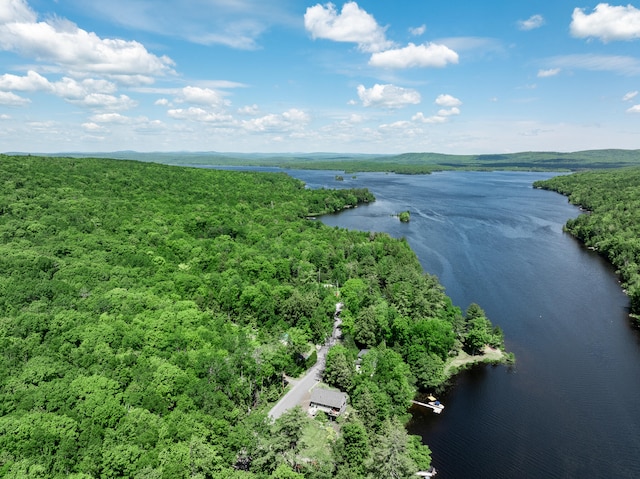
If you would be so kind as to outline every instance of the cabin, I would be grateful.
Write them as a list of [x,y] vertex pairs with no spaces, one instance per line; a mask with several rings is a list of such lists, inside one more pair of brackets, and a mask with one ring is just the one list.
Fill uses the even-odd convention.
[[318,388],[314,388],[311,392],[311,396],[309,412],[313,415],[319,410],[324,412],[331,417],[336,418],[345,412],[348,394],[342,392]]

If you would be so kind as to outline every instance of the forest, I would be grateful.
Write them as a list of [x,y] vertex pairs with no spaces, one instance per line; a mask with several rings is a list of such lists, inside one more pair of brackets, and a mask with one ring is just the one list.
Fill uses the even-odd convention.
[[586,213],[566,222],[565,229],[581,241],[588,247],[599,252],[611,262],[617,270],[624,287],[630,298],[631,315],[640,323],[640,177],[640,168],[623,168],[609,171],[591,171],[559,176],[547,180],[534,183],[534,187],[556,191],[567,196],[570,202],[584,209]]
[[[386,235],[327,227],[312,217],[376,200],[368,190],[313,190],[283,173],[233,172],[121,160],[0,155],[0,478],[294,478],[365,478],[409,477],[430,465],[430,449],[404,429],[408,407],[416,392],[435,387],[445,382],[444,363],[458,351],[476,352],[485,345],[502,346],[502,331],[492,326],[479,305],[470,305],[465,313],[452,304],[435,277],[425,273],[407,242]],[[324,382],[350,393],[349,415],[333,424],[323,417],[311,419],[298,407],[273,422],[266,413],[283,393],[283,375],[298,376],[308,365],[308,352],[330,335],[337,300],[343,302],[343,342],[329,350]],[[361,348],[369,349],[357,374],[354,362]]]

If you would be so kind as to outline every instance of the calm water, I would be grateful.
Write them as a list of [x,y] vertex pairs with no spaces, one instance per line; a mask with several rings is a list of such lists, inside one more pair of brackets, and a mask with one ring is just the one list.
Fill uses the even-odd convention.
[[[409,429],[431,447],[439,478],[640,478],[640,337],[628,321],[628,302],[611,267],[598,256],[561,231],[563,223],[580,213],[559,194],[530,188],[533,181],[553,176],[545,173],[480,172],[451,172],[422,176],[359,174],[355,179],[345,175],[345,182],[335,182],[335,172],[293,171],[289,173],[306,181],[309,187],[367,187],[378,197],[376,203],[322,219],[326,224],[369,231],[385,231],[396,237],[406,237],[427,272],[437,275],[455,304],[465,309],[472,301],[480,304],[493,322],[504,329],[508,349],[517,355],[515,367],[482,366],[460,375],[441,398],[446,407],[441,416],[416,408]],[[411,223],[403,224],[390,215],[406,210],[411,212]]]

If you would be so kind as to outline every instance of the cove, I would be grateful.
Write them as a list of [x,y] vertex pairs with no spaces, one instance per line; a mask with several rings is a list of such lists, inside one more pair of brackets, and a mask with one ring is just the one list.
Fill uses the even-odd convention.
[[[416,407],[408,429],[431,447],[439,478],[640,478],[640,414],[637,407],[640,396],[640,336],[628,320],[628,300],[620,288],[613,267],[562,230],[563,223],[581,213],[558,193],[532,189],[532,182],[554,174],[522,172],[449,172],[411,176],[362,172],[352,177],[340,172],[284,170],[313,188],[368,187],[378,199],[375,203],[321,218],[326,225],[369,231],[381,231],[407,239],[427,273],[436,275],[455,304],[464,310],[471,302],[479,303],[493,323],[505,331],[507,349],[516,354],[516,366],[480,366],[458,375],[441,399],[447,407],[440,416]],[[412,220],[402,224],[393,215],[408,209]],[[342,174],[344,181],[335,181],[336,174]]]

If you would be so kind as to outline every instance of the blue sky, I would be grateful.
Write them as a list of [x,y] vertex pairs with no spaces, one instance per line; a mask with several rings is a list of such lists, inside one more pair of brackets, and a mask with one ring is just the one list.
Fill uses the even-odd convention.
[[494,153],[525,151],[570,151],[605,148],[640,149],[640,4],[527,0],[391,1],[369,0],[329,3],[297,0],[0,0],[0,150],[37,152],[138,150],[145,151],[307,152],[399,153],[403,152]]

